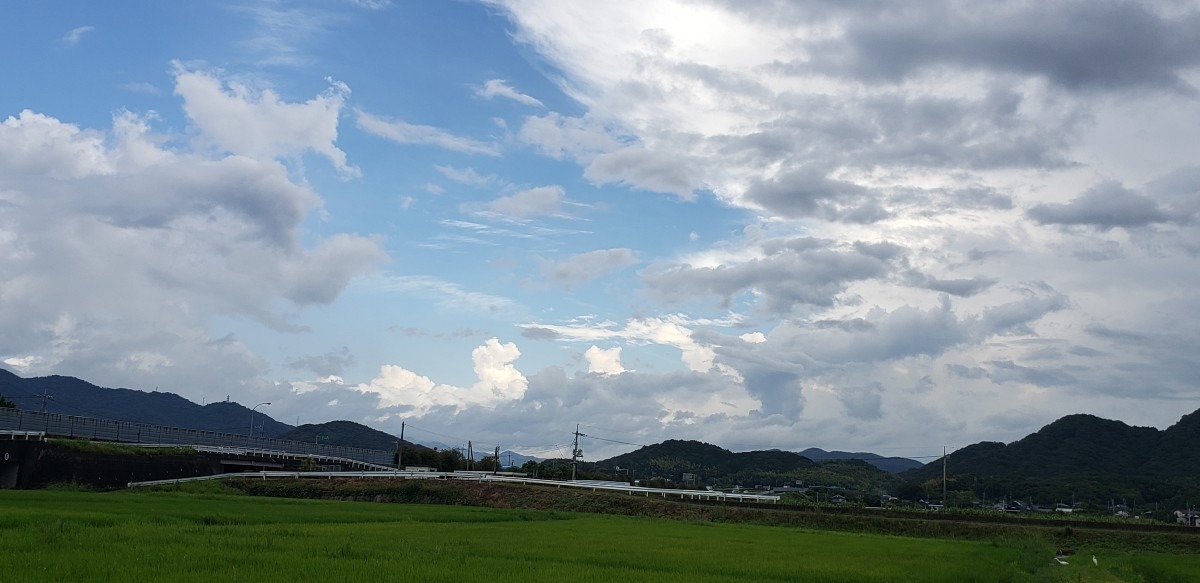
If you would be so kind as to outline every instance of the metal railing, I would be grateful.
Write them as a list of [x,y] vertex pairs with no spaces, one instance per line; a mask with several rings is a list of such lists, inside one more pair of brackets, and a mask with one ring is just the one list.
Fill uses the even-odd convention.
[[306,454],[331,458],[341,458],[381,465],[390,465],[393,459],[393,452],[378,450],[301,442],[192,429],[171,427],[141,423],[13,409],[0,408],[0,430],[42,432],[49,437],[77,438],[116,442],[169,445],[226,447],[287,452],[293,454]]
[[737,494],[718,491],[663,489],[627,485],[615,482],[573,481],[561,481],[506,475],[495,475],[484,472],[414,472],[394,470],[374,472],[315,472],[293,471],[269,471],[238,473],[129,483],[127,487],[156,486],[206,480],[247,479],[323,478],[327,479],[344,478],[447,480],[516,483],[522,484],[612,492],[649,497],[676,498],[683,500],[723,501],[767,503],[777,504],[781,500],[779,495]]

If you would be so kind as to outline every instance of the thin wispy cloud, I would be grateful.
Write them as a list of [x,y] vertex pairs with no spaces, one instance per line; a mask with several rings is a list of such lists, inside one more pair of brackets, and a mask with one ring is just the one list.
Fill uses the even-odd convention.
[[84,36],[91,32],[96,31],[94,26],[87,25],[78,27],[71,30],[60,39],[62,43],[68,46],[75,46],[82,40]]
[[456,135],[440,128],[426,125],[413,124],[399,120],[390,120],[360,110],[356,112],[356,125],[364,131],[400,144],[431,145],[453,151],[491,156],[500,156],[500,150],[498,145]]
[[544,104],[539,100],[529,95],[520,92],[508,84],[502,79],[493,79],[486,82],[483,86],[476,89],[476,94],[486,99],[491,99],[497,97],[509,99],[525,105],[536,107],[544,107]]
[[379,292],[411,294],[435,300],[439,307],[450,310],[460,310],[480,314],[495,314],[514,310],[519,307],[515,301],[506,297],[469,290],[458,284],[433,276],[414,275],[410,276],[394,276],[378,278],[367,286]]

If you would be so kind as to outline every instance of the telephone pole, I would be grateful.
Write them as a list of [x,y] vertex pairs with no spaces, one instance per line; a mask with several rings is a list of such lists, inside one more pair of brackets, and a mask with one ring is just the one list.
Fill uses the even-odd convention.
[[498,444],[495,448],[494,459],[494,475],[497,475],[500,468],[500,448]]
[[55,396],[48,394],[47,390],[43,388],[43,393],[35,396],[42,399],[42,403],[40,411],[42,413],[46,413],[47,407],[47,400],[53,400]]
[[572,460],[571,464],[572,470],[571,480],[575,482],[576,476],[576,471],[578,459],[582,455],[582,451],[579,448],[579,438],[581,434],[579,431],[579,424],[574,433],[574,439],[572,449]]
[[400,442],[397,457],[397,469],[403,469],[402,456],[403,449],[404,445],[405,422],[402,421],[402,426],[400,436]]
[[944,510],[946,506],[946,491],[947,487],[946,480],[947,459],[946,446],[944,446],[943,459],[943,471],[942,480],[943,484],[942,493],[942,504]]
[[467,450],[467,459],[468,471],[473,470],[473,458],[474,454],[472,441],[469,440]]

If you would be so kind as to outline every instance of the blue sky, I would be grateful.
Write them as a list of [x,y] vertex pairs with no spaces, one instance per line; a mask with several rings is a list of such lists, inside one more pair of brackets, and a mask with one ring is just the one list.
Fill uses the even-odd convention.
[[[736,449],[825,447],[932,456],[940,445],[1015,439],[1064,414],[1085,412],[1161,428],[1200,406],[1196,385],[1200,174],[1194,130],[1200,120],[1200,11],[1195,2],[999,2],[982,11],[950,0],[890,4],[676,2],[265,0],[233,3],[11,2],[0,44],[0,326],[0,363],[21,375],[69,374],[106,386],[169,390],[194,400],[272,401],[269,413],[287,423],[349,419],[397,433],[401,420],[445,434],[531,450],[563,443],[576,422],[618,440],[700,439]],[[617,453],[621,446],[597,442],[594,454]]]

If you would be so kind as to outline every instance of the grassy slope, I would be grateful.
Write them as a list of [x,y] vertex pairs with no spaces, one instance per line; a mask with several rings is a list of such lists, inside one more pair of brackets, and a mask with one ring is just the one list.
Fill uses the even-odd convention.
[[290,581],[323,580],[384,581],[398,580],[579,581],[1037,581],[1181,581],[1200,568],[1199,556],[1137,555],[1115,557],[1105,553],[1100,569],[1076,560],[1069,568],[1044,569],[1044,547],[813,531],[740,524],[717,524],[558,512],[449,506],[382,504],[230,496],[213,484],[213,493],[191,494],[170,492],[105,494],[39,491],[0,492],[0,573],[19,581]]

